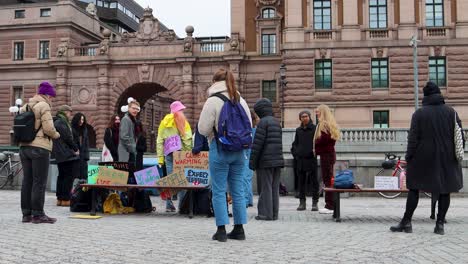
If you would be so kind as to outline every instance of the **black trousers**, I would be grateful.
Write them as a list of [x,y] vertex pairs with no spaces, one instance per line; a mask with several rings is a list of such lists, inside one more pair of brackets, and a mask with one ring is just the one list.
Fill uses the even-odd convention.
[[80,159],[79,166],[79,178],[82,179],[87,179],[88,175],[88,161],[86,160]]
[[57,164],[58,170],[58,174],[56,190],[56,196],[58,200],[70,201],[70,194],[73,182],[74,179],[79,177],[80,170],[80,160],[74,160],[72,161],[68,161]]
[[50,156],[50,152],[44,148],[34,147],[20,147],[20,156],[23,169],[23,179],[21,191],[21,207],[23,215],[25,216],[29,215],[38,216],[44,215],[44,205],[45,193],[48,175]]
[[306,192],[309,182],[308,180],[309,178],[312,186],[312,198],[313,202],[318,202],[319,198],[319,184],[317,174],[317,170],[315,169],[316,170],[305,171],[298,169],[297,171],[298,179],[299,199],[301,199],[305,200],[306,198]]
[[[417,207],[419,199],[419,190],[417,190],[411,189],[408,194],[406,206],[406,210],[404,214],[403,220],[406,221],[411,221],[413,215],[415,210]],[[438,208],[437,221],[442,223],[445,221],[445,217],[447,212],[450,205],[450,194],[439,194],[438,203]]]

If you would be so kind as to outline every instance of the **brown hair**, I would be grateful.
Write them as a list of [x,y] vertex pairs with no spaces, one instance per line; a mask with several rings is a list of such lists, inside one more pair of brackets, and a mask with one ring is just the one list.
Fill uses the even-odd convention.
[[234,102],[239,102],[240,100],[240,95],[235,84],[235,80],[234,76],[231,71],[223,69],[219,69],[214,75],[213,78],[213,82],[225,81],[230,99]]
[[112,115],[112,116],[108,124],[108,128],[113,128],[115,122],[115,118],[117,117],[121,118],[116,114]]

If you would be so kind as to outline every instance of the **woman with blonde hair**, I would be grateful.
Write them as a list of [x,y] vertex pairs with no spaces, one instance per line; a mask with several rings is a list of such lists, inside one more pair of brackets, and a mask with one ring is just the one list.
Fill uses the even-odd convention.
[[[333,170],[336,159],[335,146],[335,142],[340,139],[340,131],[333,115],[329,107],[322,104],[315,110],[318,119],[318,123],[314,138],[314,151],[315,155],[320,155],[320,162],[322,178],[325,186],[328,187],[332,187],[332,181],[334,172]],[[319,213],[324,214],[332,214],[334,209],[334,201],[331,193],[327,192],[325,194],[325,208],[319,210]]]

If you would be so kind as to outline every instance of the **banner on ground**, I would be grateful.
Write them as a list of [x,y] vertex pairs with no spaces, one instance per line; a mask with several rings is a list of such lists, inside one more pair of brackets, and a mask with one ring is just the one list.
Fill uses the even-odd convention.
[[135,172],[134,174],[136,181],[138,185],[155,185],[156,183],[160,178],[160,177],[157,165],[149,168]]
[[128,171],[124,171],[120,170],[112,169],[106,167],[100,166],[96,182],[96,184],[105,184],[109,185],[114,184],[127,184],[128,178]]

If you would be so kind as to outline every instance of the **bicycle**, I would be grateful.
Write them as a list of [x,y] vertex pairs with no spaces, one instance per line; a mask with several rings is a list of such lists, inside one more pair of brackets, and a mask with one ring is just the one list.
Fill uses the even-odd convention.
[[[382,169],[378,172],[376,176],[389,176],[398,177],[399,183],[400,181],[401,174],[402,172],[406,173],[405,167],[406,165],[406,161],[401,160],[401,156],[396,156],[395,154],[389,153],[385,153],[385,160],[382,164]],[[396,198],[397,197],[401,195],[401,192],[378,192],[378,194],[385,198],[390,199]],[[427,197],[431,197],[431,193],[426,192],[422,191]]]
[[8,151],[4,151],[6,152],[0,153],[0,160],[1,164],[0,171],[0,189],[2,189],[6,186],[9,181],[11,187],[13,184],[13,180],[23,169],[20,161],[12,161],[12,156],[16,153]]

